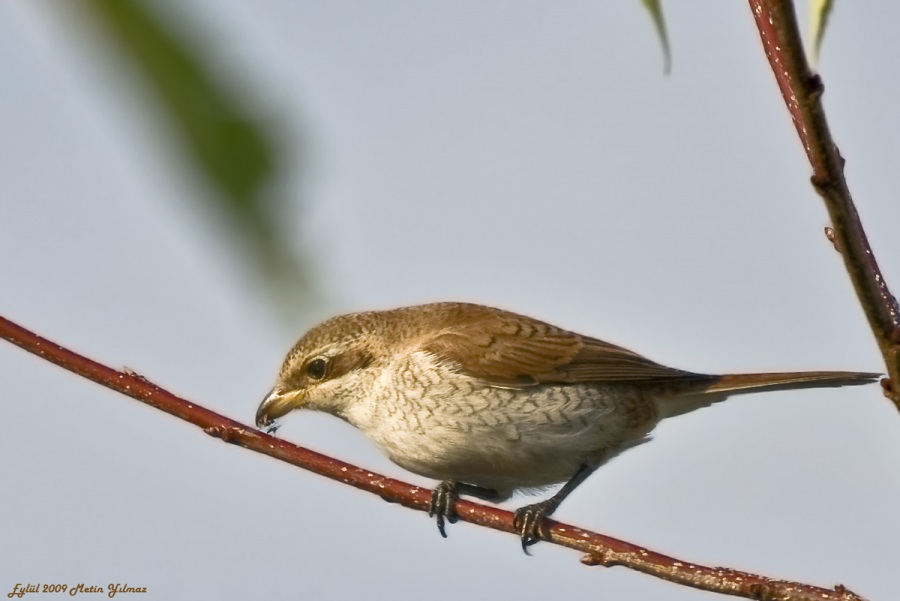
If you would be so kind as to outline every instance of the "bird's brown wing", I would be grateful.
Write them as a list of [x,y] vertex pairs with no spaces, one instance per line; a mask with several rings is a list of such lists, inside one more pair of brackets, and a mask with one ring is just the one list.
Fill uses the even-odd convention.
[[440,326],[431,330],[434,334],[423,340],[420,348],[456,366],[461,373],[480,378],[501,386],[526,386],[539,384],[592,382],[609,383],[671,382],[706,377],[701,375],[664,366],[626,349],[597,339],[582,336],[524,316],[474,305],[459,304],[441,318]]

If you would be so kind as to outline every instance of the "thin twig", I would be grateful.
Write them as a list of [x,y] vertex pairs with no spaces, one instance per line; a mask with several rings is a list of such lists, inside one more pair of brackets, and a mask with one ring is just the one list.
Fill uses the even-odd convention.
[[859,299],[885,360],[889,379],[883,382],[886,396],[900,409],[900,386],[892,386],[891,382],[900,382],[900,309],[879,268],[869,244],[844,176],[844,160],[832,138],[821,102],[824,87],[821,78],[810,70],[801,39],[792,0],[748,0],[769,62],[813,171],[811,183],[824,201],[832,222],[829,238],[840,252]]
[[[86,378],[202,428],[207,434],[380,496],[384,500],[422,511],[428,511],[431,491],[371,472],[273,437],[171,394],[136,373],[118,371],[87,358],[39,336],[0,316],[0,337],[44,359]],[[547,519],[544,540],[586,553],[582,561],[585,565],[623,566],[676,583],[700,589],[753,599],[776,601],[863,601],[860,597],[840,585],[831,590],[799,583],[777,580],[725,568],[711,568],[677,560],[630,543]],[[513,524],[513,513],[461,499],[457,504],[457,513],[463,521],[518,535]]]

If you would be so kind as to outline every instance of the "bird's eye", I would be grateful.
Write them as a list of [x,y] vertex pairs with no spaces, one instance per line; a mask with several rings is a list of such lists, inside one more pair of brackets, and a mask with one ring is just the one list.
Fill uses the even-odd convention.
[[325,377],[327,365],[326,360],[322,358],[316,358],[307,363],[306,370],[307,374],[314,380],[320,380]]

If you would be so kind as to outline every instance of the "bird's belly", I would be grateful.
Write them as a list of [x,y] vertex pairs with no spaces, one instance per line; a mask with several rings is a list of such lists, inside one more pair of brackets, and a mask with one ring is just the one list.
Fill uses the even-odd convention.
[[417,397],[385,398],[379,404],[378,426],[367,430],[370,436],[395,463],[415,473],[438,479],[452,479],[496,490],[508,495],[513,489],[542,487],[567,480],[584,464],[599,465],[625,448],[641,442],[656,421],[655,406],[630,387],[586,385],[550,386],[509,389],[474,384],[470,389],[442,394]]

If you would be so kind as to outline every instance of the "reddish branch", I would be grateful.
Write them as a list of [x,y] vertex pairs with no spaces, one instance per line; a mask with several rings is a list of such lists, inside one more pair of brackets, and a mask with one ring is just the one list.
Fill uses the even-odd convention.
[[[137,374],[118,371],[87,358],[39,336],[0,316],[0,337],[28,351],[79,375],[202,428],[207,434],[377,495],[386,500],[420,511],[428,511],[431,491],[376,474],[273,437],[171,394]],[[753,599],[804,601],[863,601],[840,584],[832,590],[799,583],[776,580],[725,568],[710,568],[681,561],[611,537],[548,520],[544,540],[586,553],[582,560],[585,565],[623,566],[677,583],[700,589]],[[460,499],[456,510],[462,520],[519,536],[513,525],[513,513]]]
[[811,182],[824,201],[833,225],[826,233],[843,257],[845,265],[885,360],[889,379],[883,382],[886,394],[900,410],[900,386],[892,386],[890,382],[900,382],[900,310],[880,271],[864,231],[844,176],[844,161],[832,138],[821,102],[824,89],[821,78],[810,70],[800,36],[792,0],[748,0],[768,59],[813,171]]

